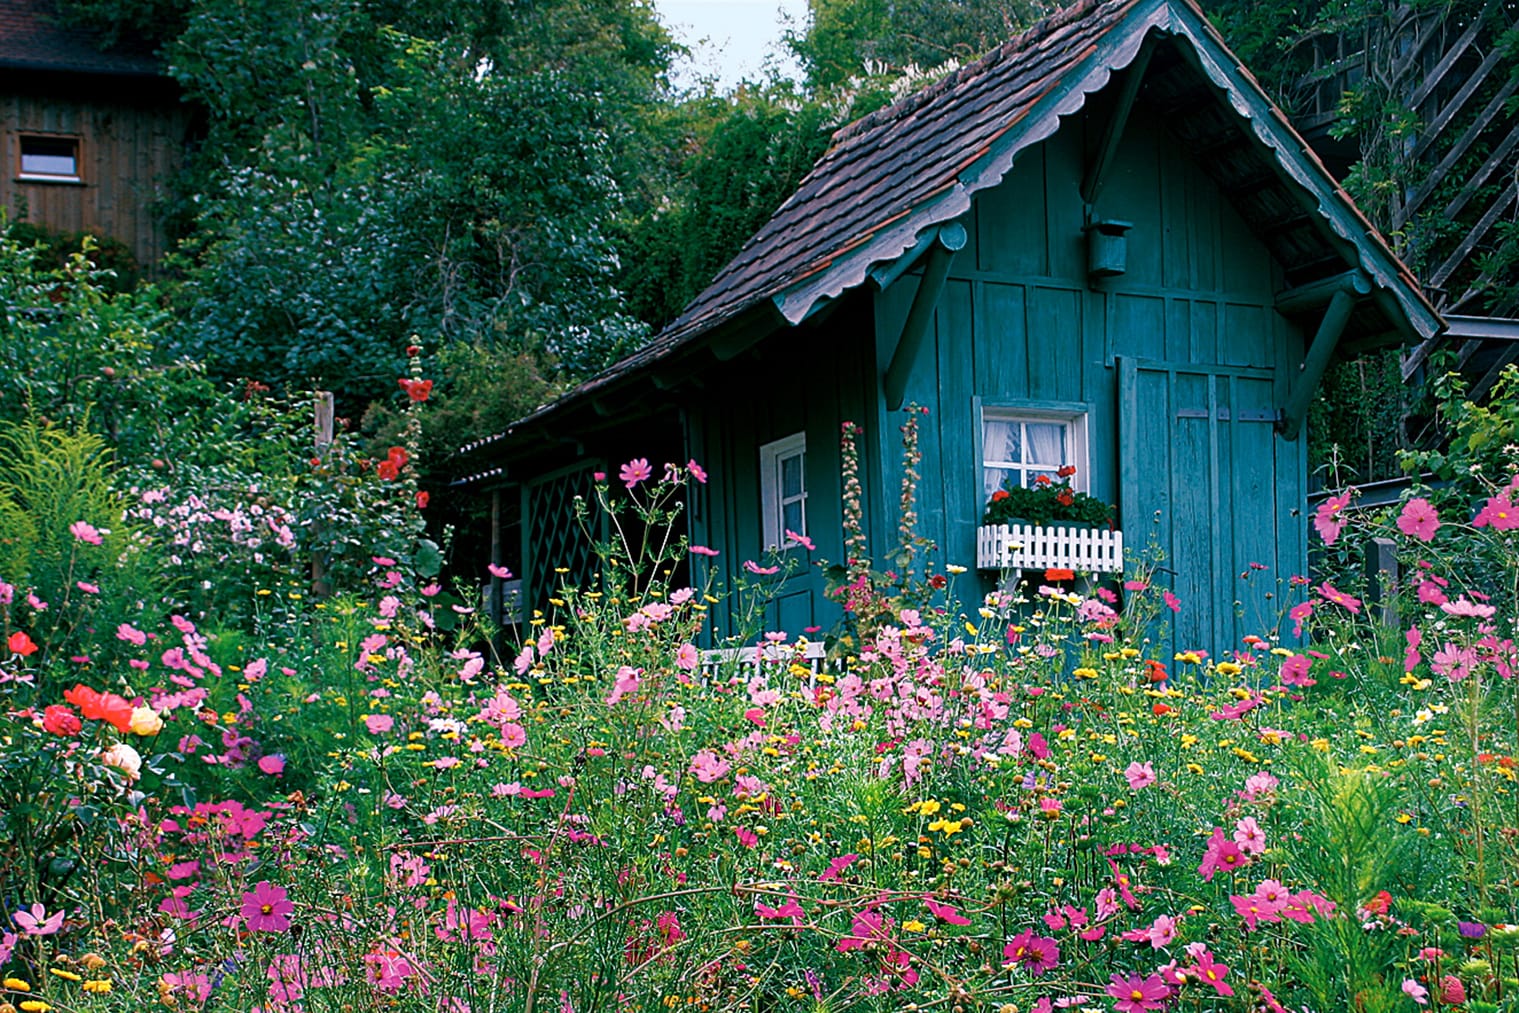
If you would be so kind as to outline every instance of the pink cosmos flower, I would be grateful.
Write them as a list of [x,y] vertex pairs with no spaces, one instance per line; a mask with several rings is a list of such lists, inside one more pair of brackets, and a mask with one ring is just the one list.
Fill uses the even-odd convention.
[[652,471],[649,462],[646,458],[637,458],[623,464],[619,472],[619,478],[625,485],[630,490],[651,477]]
[[1165,604],[1171,611],[1179,613],[1181,609],[1181,601],[1176,595],[1169,591],[1164,591],[1162,596]]
[[752,560],[745,560],[743,563],[743,568],[752,573],[759,575],[772,575],[778,572],[780,568],[778,565],[774,566],[764,567]]
[[1238,821],[1233,836],[1233,840],[1246,855],[1258,856],[1264,853],[1266,849],[1266,843],[1264,831],[1253,816],[1246,816]]
[[1234,989],[1223,980],[1229,972],[1228,967],[1216,961],[1209,951],[1204,950],[1195,958],[1196,962],[1191,971],[1193,977],[1213,987],[1218,995],[1227,997],[1234,995]]
[[797,544],[809,551],[815,551],[815,545],[811,539],[805,535],[786,529],[784,533],[787,542]]
[[1151,761],[1146,761],[1142,763],[1136,761],[1130,764],[1125,770],[1124,775],[1131,790],[1137,791],[1155,784],[1158,780]]
[[1004,965],[1020,964],[1034,976],[1039,976],[1057,966],[1059,961],[1059,947],[1053,938],[1036,936],[1032,930],[1026,930],[1007,942],[1003,952]]
[[691,554],[707,557],[715,557],[719,555],[719,551],[704,545],[692,544],[688,548]]
[[268,776],[281,776],[285,768],[285,758],[279,754],[270,754],[260,758],[257,764],[259,770]]
[[146,643],[147,637],[146,633],[135,628],[128,623],[120,623],[116,632],[117,639],[142,647]]
[[1360,615],[1362,602],[1352,596],[1339,591],[1326,582],[1319,586],[1318,590],[1325,600],[1340,605],[1353,614]]
[[1410,978],[1403,981],[1400,989],[1418,1005],[1427,1005],[1429,991],[1415,980]]
[[708,474],[694,459],[690,459],[686,465],[688,473],[700,483],[705,484],[708,480]]
[[764,904],[757,899],[755,903],[755,914],[763,919],[778,919],[785,918],[790,919],[793,926],[801,926],[805,917],[805,912],[795,895],[790,895],[784,904],[778,907],[772,907]]
[[1463,596],[1453,601],[1446,601],[1440,605],[1441,611],[1451,616],[1471,618],[1491,618],[1496,612],[1495,607],[1482,603],[1471,601]]
[[1142,979],[1137,975],[1123,976],[1115,972],[1105,991],[1116,1000],[1115,1009],[1120,1013],[1142,1013],[1163,1008],[1167,999],[1171,996],[1172,990],[1159,975],[1152,974]]
[[1404,507],[1397,521],[1397,525],[1400,531],[1423,542],[1430,542],[1441,525],[1437,513],[1432,505],[1425,498],[1416,498],[1409,501]]
[[293,902],[289,901],[287,890],[264,880],[256,884],[253,890],[243,895],[240,913],[250,931],[259,932],[287,932],[290,928],[289,916],[295,909]]
[[931,914],[937,919],[951,925],[962,926],[970,925],[973,921],[959,912],[951,905],[940,903],[930,896],[925,896],[924,901],[925,905]]
[[21,929],[23,935],[34,936],[43,936],[55,934],[61,929],[65,916],[64,911],[59,911],[49,916],[43,904],[35,902],[30,908],[17,911],[12,916],[17,927]]
[[828,868],[818,876],[818,881],[825,882],[838,879],[842,872],[855,862],[859,856],[853,853],[847,853],[831,860]]
[[692,671],[698,667],[700,658],[698,650],[693,644],[683,643],[677,651],[675,661],[676,667],[684,671]]
[[724,777],[731,770],[731,765],[709,749],[704,749],[695,754],[691,760],[689,770],[700,783],[711,783]]
[[1174,917],[1162,914],[1156,918],[1146,933],[1147,940],[1153,949],[1162,949],[1174,942],[1177,934],[1177,921]]
[[510,580],[512,577],[512,572],[506,567],[493,564],[488,564],[487,569],[493,577],[503,580]]
[[1475,649],[1468,647],[1462,647],[1447,641],[1433,656],[1430,667],[1437,674],[1445,676],[1452,682],[1465,679],[1471,672],[1477,660]]
[[1323,501],[1317,509],[1314,520],[1314,526],[1327,545],[1332,545],[1337,539],[1345,523],[1341,514],[1349,505],[1355,490],[1352,487],[1339,496],[1332,496]]
[[103,539],[100,531],[87,522],[81,520],[72,523],[69,527],[70,534],[78,541],[97,546],[103,544]]
[[391,730],[394,725],[394,718],[387,714],[371,714],[363,718],[366,729],[370,734],[379,735]]
[[1248,858],[1234,841],[1225,838],[1222,828],[1215,828],[1208,844],[1204,859],[1198,870],[1204,881],[1210,882],[1214,874],[1221,869],[1225,871],[1233,871],[1248,864]]
[[1281,681],[1284,685],[1300,687],[1309,687],[1315,685],[1317,681],[1308,674],[1312,664],[1312,658],[1306,654],[1294,654],[1283,662],[1280,672]]
[[1418,627],[1411,627],[1405,633],[1406,647],[1404,659],[1405,674],[1412,672],[1422,659],[1418,649],[1422,641],[1422,635]]
[[1502,496],[1489,498],[1484,506],[1472,520],[1473,527],[1483,527],[1490,526],[1496,531],[1506,531],[1519,527],[1519,513],[1510,498],[1508,493]]
[[642,669],[634,668],[627,666],[621,666],[616,673],[613,690],[606,699],[607,706],[612,706],[639,688]]

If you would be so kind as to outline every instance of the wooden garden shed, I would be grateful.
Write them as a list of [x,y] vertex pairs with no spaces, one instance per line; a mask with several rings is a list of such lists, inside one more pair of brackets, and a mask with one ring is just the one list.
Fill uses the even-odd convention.
[[[845,420],[860,424],[867,527],[878,553],[894,542],[901,473],[896,438],[904,404],[924,406],[919,529],[939,546],[941,564],[977,565],[977,529],[989,492],[1005,479],[1023,482],[1062,463],[1075,465],[1077,486],[1115,504],[1129,551],[1158,558],[1160,578],[1180,600],[1175,646],[1225,652],[1272,624],[1293,575],[1307,572],[1305,408],[1333,356],[1392,343],[1417,343],[1443,327],[1418,285],[1190,0],[1094,0],[1067,9],[936,84],[842,129],[797,191],[673,323],[643,349],[471,451],[486,455],[482,478],[498,490],[498,557],[524,576],[523,603],[542,602],[555,579],[579,579],[592,563],[566,531],[566,503],[600,471],[632,457],[702,463],[713,477],[688,503],[689,537],[721,554],[692,559],[693,578],[728,582],[769,549],[807,561],[843,559],[839,433]],[[767,625],[796,633],[837,619],[817,567],[806,566],[776,596]],[[786,538],[788,528],[812,539],[814,552]]]
[[191,125],[191,111],[181,100],[178,87],[146,46],[124,43],[103,51],[94,33],[64,24],[51,0],[0,0],[0,116],[4,163],[0,173],[0,203],[13,221],[28,221],[62,233],[89,232],[118,240],[129,248],[138,265],[151,272],[168,247],[159,201],[169,177],[183,164]]

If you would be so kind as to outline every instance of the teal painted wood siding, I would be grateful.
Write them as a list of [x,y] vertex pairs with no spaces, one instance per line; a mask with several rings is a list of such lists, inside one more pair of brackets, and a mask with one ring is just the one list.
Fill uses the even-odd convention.
[[[1285,598],[1276,584],[1307,569],[1302,504],[1307,475],[1303,439],[1289,444],[1274,435],[1268,416],[1284,399],[1287,380],[1303,358],[1304,337],[1271,308],[1282,273],[1214,184],[1142,109],[1135,110],[1093,217],[1132,221],[1125,275],[1088,284],[1080,186],[1087,138],[1099,136],[1103,120],[1073,117],[1052,138],[1024,153],[999,187],[979,195],[966,222],[971,240],[957,256],[908,386],[906,400],[929,407],[919,493],[923,532],[942,546],[942,562],[973,566],[982,498],[978,402],[1087,404],[1088,491],[1119,506],[1128,545],[1142,552],[1151,541],[1163,557],[1161,579],[1184,600],[1176,644],[1218,652],[1234,648],[1244,633],[1261,632]],[[876,297],[875,349],[878,372],[889,362],[918,279],[910,274]],[[884,442],[876,530],[893,530],[901,469],[893,443]],[[900,420],[876,400],[877,428],[890,436]],[[1124,392],[1119,385],[1124,362],[1143,367]],[[1119,419],[1127,412],[1131,430],[1124,440]]]
[[[845,419],[872,429],[878,385],[868,359],[872,345],[869,299],[855,299],[819,323],[773,339],[706,376],[706,390],[686,411],[687,446],[712,477],[707,487],[698,487],[690,505],[692,541],[720,552],[697,565],[694,579],[700,587],[711,577],[719,590],[732,590],[735,576],[766,588],[774,597],[762,614],[746,615],[743,598],[724,594],[713,612],[712,639],[781,629],[794,638],[810,627],[832,628],[840,612],[825,596],[820,562],[843,562],[841,501],[840,430]],[[744,560],[771,565],[779,560],[767,556],[763,536],[759,447],[797,433],[806,435],[807,533],[817,547],[811,553],[798,546],[783,551],[779,562],[793,562],[796,571],[784,581],[743,571]],[[870,431],[862,448],[862,481],[868,493],[880,485],[871,472],[874,434]]]

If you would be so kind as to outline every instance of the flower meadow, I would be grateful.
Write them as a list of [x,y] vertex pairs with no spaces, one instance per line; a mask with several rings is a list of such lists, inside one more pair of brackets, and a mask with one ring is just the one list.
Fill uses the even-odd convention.
[[[262,563],[308,535],[297,513],[264,503],[237,513],[187,489],[113,500],[115,515],[63,516],[36,537],[60,578],[45,592],[21,558],[0,584],[6,656],[0,664],[0,1010],[412,1010],[583,1013],[630,1010],[1040,1011],[1519,1009],[1518,651],[1514,644],[1519,556],[1519,475],[1415,490],[1393,510],[1357,511],[1353,492],[1328,498],[1313,517],[1327,565],[1356,536],[1393,538],[1405,565],[1385,623],[1350,574],[1281,575],[1294,596],[1280,620],[1219,657],[1158,649],[1174,601],[1143,560],[1112,585],[1038,581],[987,591],[958,566],[845,614],[836,652],[815,672],[797,631],[765,631],[717,663],[701,651],[722,589],[686,586],[682,538],[604,546],[604,583],[563,589],[505,651],[491,629],[409,557],[376,547],[356,567],[357,588],[318,597],[299,567]],[[585,508],[665,522],[686,484],[707,480],[696,461],[657,470],[642,459],[626,463]],[[261,553],[239,611],[193,608],[230,554]],[[192,581],[166,581],[144,598],[140,556],[196,569],[195,527],[227,525]],[[868,560],[850,559],[854,588],[877,588]]]

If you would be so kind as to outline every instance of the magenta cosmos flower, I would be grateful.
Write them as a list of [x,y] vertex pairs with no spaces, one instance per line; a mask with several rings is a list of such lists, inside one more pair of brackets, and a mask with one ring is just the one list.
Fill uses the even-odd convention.
[[290,929],[289,915],[294,912],[294,904],[290,901],[286,890],[265,880],[258,883],[251,892],[244,894],[240,912],[250,931],[285,932]]
[[1404,507],[1397,521],[1397,526],[1404,534],[1424,542],[1430,542],[1441,525],[1437,513],[1432,505],[1425,498],[1417,498],[1409,501]]
[[637,458],[622,465],[619,472],[619,477],[628,489],[634,488],[637,484],[650,478],[653,473],[648,460],[644,458]]
[[1106,991],[1116,1000],[1115,1007],[1121,1013],[1141,1013],[1162,1008],[1166,999],[1172,994],[1172,990],[1159,975],[1154,974],[1142,979],[1138,975],[1124,976],[1114,973]]

